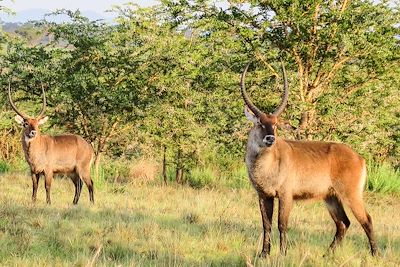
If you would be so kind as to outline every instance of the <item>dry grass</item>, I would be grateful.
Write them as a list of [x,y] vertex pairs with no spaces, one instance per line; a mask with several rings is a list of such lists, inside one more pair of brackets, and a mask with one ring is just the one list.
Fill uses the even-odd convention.
[[45,192],[42,179],[38,194],[38,202],[34,205],[30,202],[31,186],[30,177],[12,175],[0,177],[3,186],[0,196],[0,265],[7,266],[200,266],[313,266],[400,266],[400,198],[371,194],[367,196],[368,210],[373,218],[379,246],[382,254],[380,258],[372,258],[369,254],[367,239],[362,229],[353,216],[349,213],[352,224],[343,242],[334,255],[323,257],[333,237],[335,228],[323,204],[302,202],[295,205],[291,215],[290,222],[288,255],[284,257],[278,253],[279,244],[275,212],[272,236],[272,252],[268,259],[263,260],[255,256],[261,251],[261,226],[256,195],[253,190],[194,190],[188,187],[174,186],[163,186],[156,183],[123,186],[106,184],[95,190],[95,205],[89,205],[87,190],[83,190],[79,205],[74,207],[71,203],[73,198],[73,184],[67,180],[54,180],[52,194],[53,205],[49,206],[45,204]]
[[132,182],[145,182],[154,181],[159,172],[159,168],[160,169],[158,165],[154,160],[150,159],[140,159],[132,164],[129,169],[129,177]]

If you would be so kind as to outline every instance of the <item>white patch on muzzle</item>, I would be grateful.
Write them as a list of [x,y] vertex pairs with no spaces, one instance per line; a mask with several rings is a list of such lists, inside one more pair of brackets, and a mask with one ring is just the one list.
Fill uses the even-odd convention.
[[275,141],[275,136],[273,135],[267,135],[263,138],[263,142],[266,144],[272,145]]

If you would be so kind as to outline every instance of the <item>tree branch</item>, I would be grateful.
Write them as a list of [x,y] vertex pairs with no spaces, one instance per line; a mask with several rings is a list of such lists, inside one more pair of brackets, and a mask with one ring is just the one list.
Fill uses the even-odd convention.
[[297,51],[296,52],[296,48],[293,48],[292,51],[294,55],[296,63],[297,63],[298,67],[299,85],[300,97],[301,101],[305,102],[305,93],[303,81],[304,69],[301,58]]
[[267,62],[265,58],[260,52],[256,51],[256,58],[258,58],[264,65],[268,67],[276,78],[279,79],[279,75],[271,65]]

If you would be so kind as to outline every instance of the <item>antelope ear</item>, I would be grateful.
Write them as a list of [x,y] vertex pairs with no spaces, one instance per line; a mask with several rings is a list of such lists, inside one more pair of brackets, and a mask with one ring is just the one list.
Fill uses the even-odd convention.
[[42,125],[43,124],[48,120],[48,116],[46,116],[44,117],[39,119],[38,121],[38,125]]
[[247,106],[245,106],[244,111],[246,118],[254,123],[258,123],[259,122],[259,118],[254,115]]
[[23,125],[24,121],[24,118],[19,115],[16,115],[15,118],[15,120],[18,124]]

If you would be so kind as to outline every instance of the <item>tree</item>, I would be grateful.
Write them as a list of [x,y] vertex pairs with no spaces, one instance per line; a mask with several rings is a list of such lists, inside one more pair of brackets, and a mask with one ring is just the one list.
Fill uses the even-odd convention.
[[379,79],[380,75],[386,71],[385,66],[386,61],[395,60],[398,53],[397,37],[400,28],[395,25],[399,20],[399,14],[398,9],[390,5],[390,1],[383,1],[378,3],[363,0],[357,1],[301,1],[297,0],[287,1],[277,1],[231,1],[227,10],[217,9],[208,1],[181,1],[179,5],[172,1],[166,1],[175,17],[180,19],[180,23],[187,24],[194,20],[206,20],[214,18],[225,23],[248,48],[260,60],[266,62],[268,67],[275,59],[271,57],[271,51],[277,50],[280,58],[285,58],[297,73],[296,86],[291,86],[297,101],[301,106],[301,112],[299,120],[299,127],[303,130],[310,129],[306,134],[312,135],[315,119],[316,107],[321,96],[325,94],[336,77],[340,76],[342,70],[347,66],[357,66],[361,72],[354,73],[359,79],[358,84],[349,84],[341,90],[349,90],[355,86],[359,87],[370,80]]
[[[197,64],[204,58],[198,56],[196,43],[185,35],[185,33],[177,32],[167,23],[160,10],[142,9],[132,6],[127,6],[123,9],[118,9],[121,15],[118,20],[121,29],[120,34],[120,41],[124,43],[131,43],[132,36],[140,36],[132,46],[135,51],[129,51],[134,58],[128,58],[128,62],[141,62],[137,66],[136,72],[140,73],[143,82],[140,97],[143,103],[142,117],[138,124],[141,131],[140,135],[142,142],[155,144],[158,148],[155,150],[165,154],[168,160],[173,162],[175,167],[175,181],[183,182],[185,173],[196,163],[203,148],[208,126],[204,124],[204,118],[197,116],[197,108],[202,102],[204,95],[193,86],[193,81],[200,75]],[[164,174],[168,162],[164,161]]]
[[[16,101],[26,113],[32,115],[37,114],[37,109],[41,107],[41,82],[48,91],[51,78],[52,62],[46,50],[42,46],[33,47],[29,46],[21,37],[5,34],[4,42],[0,54],[0,78],[1,94],[2,106],[4,110],[1,115],[3,123],[0,127],[0,134],[4,137],[0,143],[2,150],[1,158],[7,161],[11,161],[17,158],[16,154],[22,157],[22,153],[20,141],[20,129],[15,123],[13,118],[15,114],[10,109],[8,103],[7,90],[10,81],[13,94],[17,96]],[[53,104],[51,100],[47,102],[50,110]]]
[[[266,110],[270,110],[269,103],[273,104],[276,94],[271,98],[271,94],[260,91],[260,87],[271,88],[280,82],[279,60],[284,60],[290,79],[290,102],[285,115],[297,129],[295,138],[330,138],[353,143],[355,139],[346,138],[357,132],[359,138],[366,141],[356,143],[357,148],[363,152],[382,158],[393,154],[396,141],[396,129],[398,124],[394,118],[398,112],[398,98],[391,96],[389,92],[395,92],[398,87],[397,79],[398,75],[391,70],[398,68],[399,54],[398,38],[400,30],[398,26],[399,16],[398,6],[391,5],[389,1],[296,1],[229,1],[228,8],[217,8],[212,1],[168,1],[163,2],[176,28],[185,27],[200,31],[208,38],[209,45],[228,44],[227,38],[237,45],[231,45],[225,58],[230,58],[230,70],[240,73],[247,60],[243,54],[257,62],[253,67],[249,77],[249,90],[257,105]],[[369,124],[361,114],[366,101],[388,103],[381,110],[389,123],[382,123],[383,119],[375,125],[369,125],[369,130],[358,132],[354,121],[362,125]],[[381,133],[378,142],[368,133]],[[350,107],[355,104],[359,105],[359,109],[348,112]],[[363,98],[361,93],[367,90],[371,92],[367,98]],[[251,85],[257,85],[257,91],[251,91]],[[364,144],[377,142],[376,146],[367,146]],[[230,121],[237,122],[236,117],[230,117]],[[231,106],[239,106],[233,101]],[[335,120],[343,125],[335,125]],[[229,88],[225,82],[225,91]]]
[[329,89],[333,81],[351,67],[354,71],[355,65],[359,69],[353,72],[353,76],[357,77],[356,81],[347,84],[337,90],[349,91],[361,86],[372,80],[379,79],[387,70],[385,66],[386,62],[395,60],[398,53],[396,37],[399,33],[399,28],[395,26],[399,19],[399,13],[397,9],[390,6],[388,0],[377,3],[371,1],[295,1],[250,1],[250,8],[246,9],[243,5],[232,5],[227,12],[230,16],[228,22],[232,24],[244,39],[248,36],[248,31],[256,32],[255,37],[249,42],[261,55],[267,47],[277,48],[288,61],[294,60],[298,78],[296,87],[292,86],[292,90],[302,107],[301,117],[299,119],[299,128],[305,132],[306,136],[314,134],[318,101]]
[[58,104],[55,108],[58,113],[59,122],[67,128],[79,133],[92,143],[95,153],[94,165],[97,171],[100,163],[101,155],[107,150],[109,142],[118,132],[122,123],[133,119],[132,112],[137,94],[134,88],[129,87],[126,81],[126,73],[124,68],[127,64],[121,56],[125,56],[114,43],[116,27],[99,21],[90,21],[79,13],[65,10],[60,10],[54,14],[65,14],[69,16],[71,22],[59,24],[46,21],[40,22],[41,26],[46,28],[49,33],[54,36],[54,41],[48,45],[53,51],[58,63],[54,73],[58,86],[53,89],[53,96]]
[[3,3],[3,0],[0,0],[0,12],[3,12],[9,14],[13,14],[14,12],[9,8],[1,4],[2,1]]

